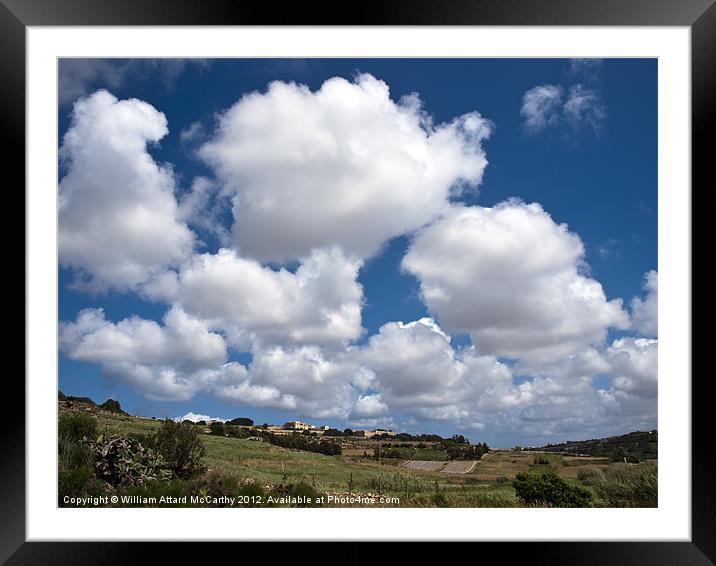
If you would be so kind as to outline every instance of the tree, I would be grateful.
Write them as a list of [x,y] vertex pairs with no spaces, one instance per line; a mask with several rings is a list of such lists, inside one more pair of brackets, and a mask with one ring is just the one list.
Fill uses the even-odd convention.
[[230,425],[247,426],[253,426],[254,423],[252,419],[248,418],[241,417],[237,417],[227,422],[226,424]]
[[113,399],[107,399],[99,408],[112,412],[124,414],[124,412],[121,408],[121,406],[119,402]]

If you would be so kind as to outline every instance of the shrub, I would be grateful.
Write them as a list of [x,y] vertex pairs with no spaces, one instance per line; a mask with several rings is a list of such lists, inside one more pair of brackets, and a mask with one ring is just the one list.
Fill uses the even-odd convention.
[[657,464],[651,463],[638,464],[640,465],[620,464],[612,465],[604,471],[604,480],[595,485],[598,494],[610,507],[658,507],[658,471]]
[[88,414],[76,412],[61,414],[58,424],[58,434],[60,441],[65,440],[77,442],[84,440],[93,440],[95,436],[97,423],[95,418]]
[[591,493],[584,488],[577,486],[572,486],[553,472],[548,472],[538,474],[518,473],[512,484],[518,497],[526,504],[544,504],[559,507],[589,507],[592,497]]
[[209,424],[209,427],[211,431],[210,435],[225,436],[226,432],[224,423],[215,421]]
[[252,430],[247,429],[237,426],[231,426],[225,426],[225,432],[228,436],[241,439],[245,439],[253,436]]
[[169,468],[176,477],[184,479],[190,479],[202,473],[205,469],[202,459],[205,454],[205,447],[199,435],[199,428],[188,424],[175,422],[170,419],[165,419],[162,423],[160,428],[151,439],[151,446],[164,460]]

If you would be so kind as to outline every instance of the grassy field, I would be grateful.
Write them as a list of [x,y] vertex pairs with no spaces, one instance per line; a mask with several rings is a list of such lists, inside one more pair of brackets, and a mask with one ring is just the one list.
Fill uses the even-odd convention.
[[[282,448],[260,441],[202,434],[201,439],[206,449],[204,460],[208,470],[243,484],[257,484],[266,489],[282,484],[309,484],[319,493],[392,496],[390,500],[381,504],[385,506],[415,507],[432,506],[461,507],[522,507],[511,484],[518,472],[554,471],[570,484],[585,487],[593,494],[595,506],[603,504],[593,486],[578,479],[581,470],[596,470],[601,474],[614,464],[603,458],[563,456],[559,454],[513,451],[492,451],[479,460],[470,473],[459,475],[411,470],[399,466],[401,459],[385,459],[380,463],[372,458],[372,451],[365,442],[346,447],[340,457]],[[106,413],[97,415],[98,432],[113,434],[149,435],[160,427],[160,421]],[[428,448],[402,448],[406,458],[419,460],[444,459],[446,453]],[[360,502],[341,506],[366,506]]]

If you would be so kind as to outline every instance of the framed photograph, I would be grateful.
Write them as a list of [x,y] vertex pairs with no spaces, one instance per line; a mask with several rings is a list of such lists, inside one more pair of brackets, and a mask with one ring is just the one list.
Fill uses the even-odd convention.
[[3,112],[14,164],[26,189],[26,388],[12,421],[26,424],[22,437],[14,427],[3,441],[3,558],[11,564],[50,560],[57,542],[72,542],[67,562],[138,560],[141,542],[191,541],[498,541],[525,558],[590,563],[606,552],[611,563],[708,564],[715,559],[713,495],[707,462],[691,456],[705,443],[705,389],[691,374],[691,197],[693,183],[706,183],[706,130],[713,120],[716,9],[711,2],[535,2],[520,6],[503,2],[393,3],[359,8],[349,21],[318,5],[274,14],[253,4],[105,4],[2,0]]

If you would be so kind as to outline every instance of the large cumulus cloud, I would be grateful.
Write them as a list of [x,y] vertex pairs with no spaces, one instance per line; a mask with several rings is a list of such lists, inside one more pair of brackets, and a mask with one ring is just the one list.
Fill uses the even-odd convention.
[[556,224],[539,204],[508,201],[492,208],[455,206],[443,218],[421,231],[413,241],[403,261],[403,267],[419,279],[422,299],[448,332],[468,333],[480,352],[538,363],[544,363],[573,354],[592,344],[604,342],[609,327],[626,328],[630,322],[620,299],[608,301],[600,284],[583,273],[584,248],[578,236],[570,232],[565,224]]
[[220,335],[210,332],[203,322],[189,316],[180,308],[171,308],[164,317],[164,324],[134,316],[115,323],[107,320],[102,309],[83,309],[73,322],[60,324],[59,347],[70,359],[101,364],[105,374],[123,381],[152,398],[166,400],[188,400],[212,378],[211,370],[224,363],[227,354],[224,340]]
[[243,254],[262,260],[283,261],[305,256],[313,249],[338,244],[348,253],[361,257],[373,255],[387,239],[414,229],[432,219],[445,208],[449,194],[463,184],[478,185],[487,162],[480,143],[490,135],[490,125],[476,111],[435,126],[422,110],[416,94],[397,102],[391,100],[388,84],[364,73],[351,82],[337,76],[328,80],[315,92],[294,83],[272,82],[266,92],[247,94],[220,116],[216,133],[198,152],[213,169],[233,198],[235,242]]
[[75,103],[70,127],[64,137],[59,154],[67,172],[59,183],[59,256],[62,264],[75,269],[76,284],[83,289],[97,291],[109,289],[132,290],[167,266],[178,263],[190,254],[193,243],[193,234],[179,218],[175,195],[175,181],[171,166],[156,163],[147,150],[147,144],[156,143],[168,133],[166,116],[147,103],[136,99],[119,100],[106,91],[99,91]]

